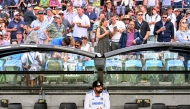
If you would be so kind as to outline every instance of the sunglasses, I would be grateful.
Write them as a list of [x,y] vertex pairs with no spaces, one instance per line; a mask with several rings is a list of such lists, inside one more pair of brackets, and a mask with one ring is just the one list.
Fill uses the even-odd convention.
[[79,45],[75,45],[75,47],[79,47]]
[[22,16],[20,15],[14,15],[17,16]]
[[187,24],[187,22],[180,22],[183,24]]
[[165,19],[168,17],[161,17]]
[[136,14],[139,16],[143,16],[143,14]]
[[86,40],[88,38],[81,38],[82,40]]
[[58,15],[63,16],[63,14],[60,14]]

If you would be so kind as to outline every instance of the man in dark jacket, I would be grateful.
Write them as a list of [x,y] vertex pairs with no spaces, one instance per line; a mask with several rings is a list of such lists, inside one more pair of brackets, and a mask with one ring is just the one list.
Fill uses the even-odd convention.
[[135,45],[139,45],[142,44],[143,40],[144,41],[142,36],[139,31],[134,29],[135,25],[134,21],[130,21],[128,25],[128,29],[122,33],[121,37],[119,41],[119,48],[123,48],[128,47]]
[[156,23],[155,26],[154,31],[154,35],[155,35],[159,36],[157,38],[157,42],[173,42],[174,36],[174,26],[172,22],[167,20],[168,14],[167,12],[163,12],[162,15],[162,20]]
[[34,15],[33,10],[33,6],[30,4],[28,4],[26,12],[24,14],[24,20],[26,24],[31,24],[32,22],[33,21],[37,19],[38,18]]

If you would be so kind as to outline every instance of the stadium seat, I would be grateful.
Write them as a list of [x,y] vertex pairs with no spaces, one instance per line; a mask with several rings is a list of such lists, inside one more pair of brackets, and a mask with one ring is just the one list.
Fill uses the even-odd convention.
[[178,53],[170,52],[165,52],[164,54],[164,58],[163,62],[165,66],[165,69],[167,69],[167,61],[170,60],[177,60],[178,56]]
[[138,104],[136,103],[125,103],[124,108],[125,109],[138,109]]
[[[162,61],[160,60],[147,60],[145,64],[145,70],[148,71],[161,71],[163,68]],[[161,82],[163,79],[163,74],[148,74],[148,80],[150,80],[150,84],[153,85],[158,85],[160,80]]]
[[[142,64],[140,60],[129,60],[125,62],[125,71],[141,71],[142,69]],[[137,84],[140,80],[140,76],[142,75],[136,74],[124,74],[123,81],[127,81],[133,84]]]
[[[94,60],[89,60],[85,62],[84,65],[84,70],[87,71],[94,71],[95,72],[96,70],[94,62]],[[85,76],[84,81],[89,83],[93,83],[97,78],[97,74],[96,73],[92,74],[89,74]]]
[[[45,70],[48,71],[62,71],[63,69],[63,65],[61,60],[55,60],[51,59],[53,60],[47,60],[45,66]],[[45,77],[47,78],[45,79],[49,82],[60,82],[61,81],[63,76],[60,74],[45,74],[44,78]]]
[[152,105],[152,109],[166,109],[166,107],[164,103],[153,103]]
[[47,103],[35,103],[34,108],[35,109],[47,109]]
[[[6,59],[0,58],[0,71],[4,71],[4,65],[6,61]],[[4,74],[0,74],[0,82],[3,83],[5,82],[5,75]]]
[[190,105],[179,105],[178,104],[177,109],[190,109]]
[[[167,63],[167,70],[170,71],[184,71],[185,70],[183,62],[180,60],[168,60]],[[181,83],[185,82],[185,75],[183,74],[169,74],[169,78],[168,76],[169,81],[172,81],[173,84],[183,84]]]
[[22,104],[20,103],[9,103],[8,105],[8,109],[22,109]]
[[61,103],[59,109],[77,109],[77,107],[76,103]]
[[[19,82],[21,82],[22,76],[23,75],[15,74],[5,74],[6,82],[10,83],[11,84],[15,84]],[[18,66],[6,66],[4,67],[5,71],[20,71],[20,67]]]
[[159,54],[157,53],[143,53],[144,58],[142,59],[144,59],[144,63],[146,63],[147,60],[158,60],[159,58]]
[[[188,60],[187,65],[187,70],[190,71],[190,60]],[[190,74],[188,74],[188,81],[190,81]]]
[[[106,71],[121,71],[122,69],[122,62],[119,60],[106,60]],[[121,82],[122,80],[122,75],[114,74],[107,74],[106,77],[106,81],[109,81],[109,84],[116,84]]]

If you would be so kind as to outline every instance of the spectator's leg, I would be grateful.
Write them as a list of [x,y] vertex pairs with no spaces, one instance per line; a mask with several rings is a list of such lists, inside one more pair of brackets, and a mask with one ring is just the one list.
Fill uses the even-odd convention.
[[92,47],[94,47],[95,39],[95,32],[94,34],[91,30],[90,32],[90,36],[92,45]]
[[120,13],[121,7],[119,6],[117,6],[117,15],[121,14]]
[[119,43],[117,42],[111,42],[111,50],[114,51],[112,50],[117,50],[119,45]]
[[122,8],[122,15],[125,15],[125,6],[120,7]]

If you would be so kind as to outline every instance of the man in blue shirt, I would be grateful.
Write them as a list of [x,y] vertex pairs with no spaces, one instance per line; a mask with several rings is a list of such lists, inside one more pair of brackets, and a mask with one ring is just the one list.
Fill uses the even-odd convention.
[[24,23],[25,25],[24,20],[23,22],[20,18],[20,13],[19,12],[15,12],[14,15],[14,19],[9,23],[8,27],[7,32],[11,32],[11,39],[16,39],[16,31],[21,31],[23,33],[24,30],[23,29]]
[[89,26],[88,31],[87,36],[88,34],[87,38],[90,38],[92,43],[92,46],[94,46],[95,33],[92,32],[93,26],[93,25],[95,22],[97,18],[96,14],[92,11],[92,5],[88,5],[87,10],[87,12],[85,12],[85,16],[86,15],[89,17],[90,21],[90,28]]
[[157,42],[173,42],[174,36],[174,26],[172,22],[167,20],[168,14],[166,11],[162,13],[162,20],[156,23],[154,29],[154,35],[158,35],[157,40]]

